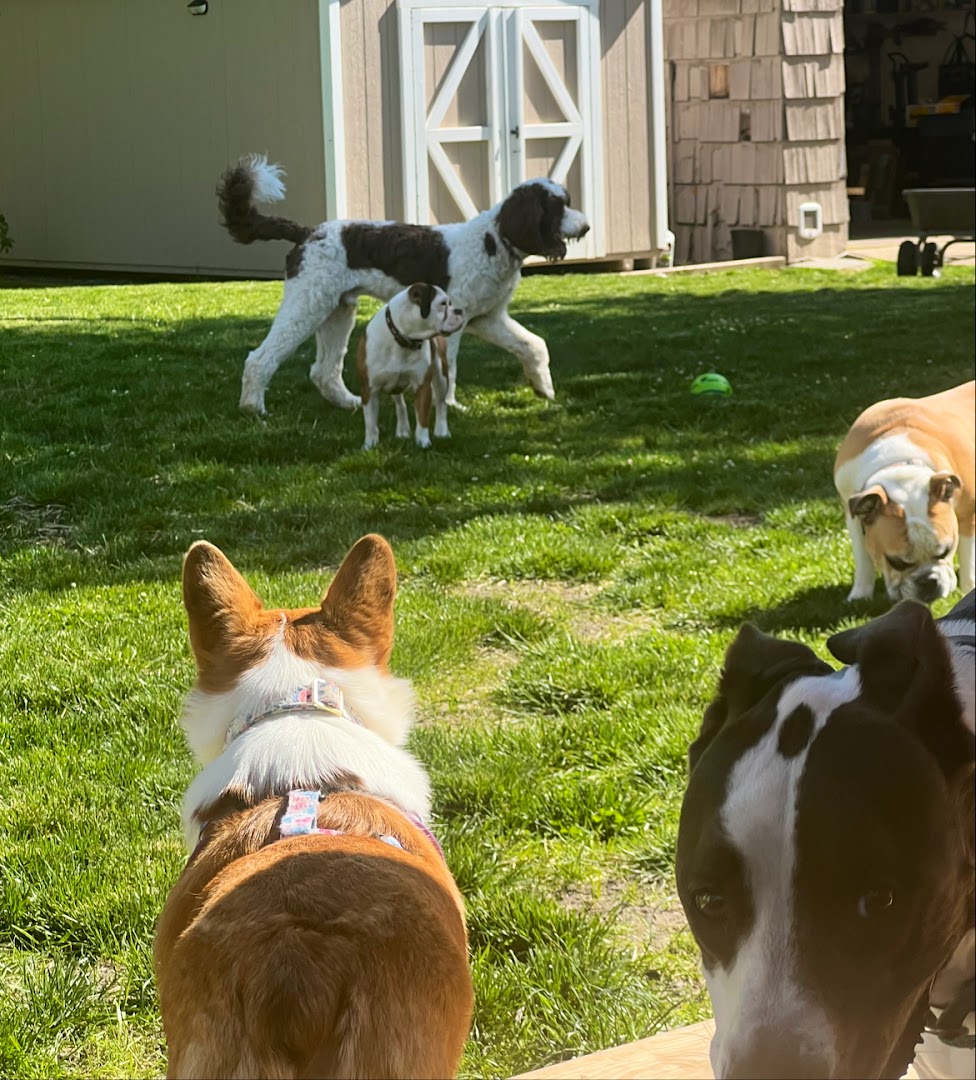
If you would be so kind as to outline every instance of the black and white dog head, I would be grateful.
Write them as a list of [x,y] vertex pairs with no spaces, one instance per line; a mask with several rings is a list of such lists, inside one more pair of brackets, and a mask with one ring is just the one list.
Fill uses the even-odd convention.
[[728,650],[719,690],[689,751],[691,773],[678,827],[677,876],[679,895],[701,952],[717,1028],[710,1053],[715,1077],[899,1077],[908,1066],[922,1027],[931,983],[972,920],[973,856],[973,738],[961,722],[947,646],[925,606],[909,600],[878,621],[831,640],[839,656],[853,665],[836,673],[804,645],[772,639],[747,624]]
[[527,181],[515,188],[500,206],[497,217],[498,231],[506,242],[523,255],[540,255],[554,261],[564,258],[567,252],[565,240],[582,238],[590,230],[585,214],[571,208],[569,194],[563,186],[548,179],[536,179]]
[[461,328],[464,322],[463,312],[460,308],[453,306],[447,293],[439,287],[425,283],[415,283],[395,296],[389,303],[389,308],[399,330],[408,337],[417,340],[425,340],[439,335],[448,336]]

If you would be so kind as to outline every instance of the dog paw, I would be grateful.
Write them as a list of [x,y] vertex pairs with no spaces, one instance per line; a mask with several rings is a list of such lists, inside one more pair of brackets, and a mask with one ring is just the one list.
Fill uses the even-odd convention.
[[242,398],[239,405],[240,410],[245,414],[258,419],[265,419],[269,415],[262,400],[246,399]]
[[454,397],[450,397],[446,399],[445,403],[448,407],[456,409],[458,411],[463,413],[468,411],[468,407],[462,404]]
[[853,603],[872,599],[873,595],[873,587],[868,590],[857,587],[853,587],[846,599],[848,603]]
[[428,449],[431,445],[431,439],[429,434],[426,430],[420,433],[417,433],[415,442],[417,446],[423,449]]
[[374,449],[378,444],[378,439],[368,439],[364,443],[362,448],[364,451]]
[[442,431],[435,428],[433,434],[435,438],[442,439],[451,439],[451,434],[449,430],[445,427]]

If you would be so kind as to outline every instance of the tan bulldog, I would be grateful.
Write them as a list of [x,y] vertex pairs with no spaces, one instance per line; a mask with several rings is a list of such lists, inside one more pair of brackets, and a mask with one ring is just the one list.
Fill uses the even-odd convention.
[[841,445],[834,464],[834,483],[843,504],[855,559],[855,579],[847,600],[870,598],[877,572],[882,572],[890,601],[914,598],[928,604],[951,593],[958,583],[952,563],[958,546],[960,587],[964,593],[974,588],[974,532],[976,528],[976,382],[971,382],[922,399],[898,398],[874,403],[857,418]]

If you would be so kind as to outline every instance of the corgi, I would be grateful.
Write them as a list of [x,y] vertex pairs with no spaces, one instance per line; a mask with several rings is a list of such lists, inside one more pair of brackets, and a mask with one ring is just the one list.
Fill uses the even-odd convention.
[[168,1052],[168,1077],[449,1077],[455,1075],[470,1025],[473,1001],[463,901],[426,821],[430,810],[429,782],[422,766],[402,747],[413,720],[410,683],[389,674],[396,575],[392,550],[383,538],[370,534],[351,548],[319,607],[268,611],[221,550],[203,540],[190,546],[183,565],[183,595],[198,678],[186,701],[182,722],[189,744],[202,766],[183,799],[183,827],[190,858],[160,914],[154,945],[154,963]]

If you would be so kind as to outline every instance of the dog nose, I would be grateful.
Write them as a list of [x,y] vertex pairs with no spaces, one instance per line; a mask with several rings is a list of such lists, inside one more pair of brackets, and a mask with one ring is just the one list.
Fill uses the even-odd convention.
[[590,230],[590,224],[584,224],[579,233],[578,238],[582,239]]
[[756,1033],[742,1052],[734,1055],[723,1075],[728,1080],[780,1080],[784,1078],[795,1078],[799,1080],[815,1080],[827,1077],[829,1072],[828,1063],[822,1056],[804,1048],[797,1037],[778,1030],[764,1029]]
[[941,586],[939,576],[935,570],[919,575],[915,580],[915,587],[919,598],[926,602],[930,602],[939,598]]

